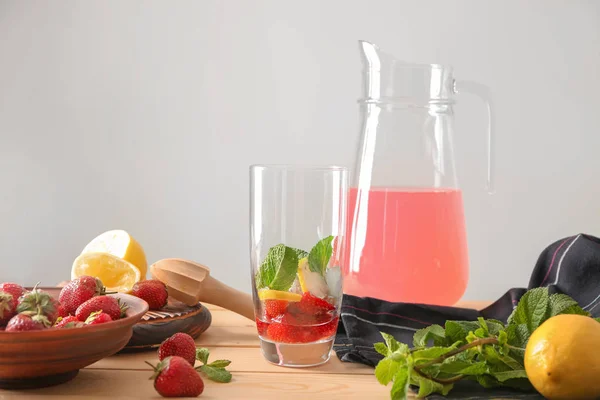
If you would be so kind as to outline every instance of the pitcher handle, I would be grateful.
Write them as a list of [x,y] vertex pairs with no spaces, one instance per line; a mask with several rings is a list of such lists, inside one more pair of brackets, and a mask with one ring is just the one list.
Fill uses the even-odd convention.
[[495,166],[494,143],[494,116],[493,112],[491,90],[487,86],[477,82],[462,80],[456,80],[454,83],[454,93],[467,93],[472,94],[480,98],[486,105],[488,113],[488,124],[487,141],[486,145],[487,149],[487,171],[486,188],[489,194],[494,193],[494,172]]

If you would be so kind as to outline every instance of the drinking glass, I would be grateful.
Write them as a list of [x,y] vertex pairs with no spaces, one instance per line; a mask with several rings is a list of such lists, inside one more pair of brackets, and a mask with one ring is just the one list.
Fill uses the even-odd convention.
[[342,295],[342,275],[340,267],[345,237],[347,186],[347,172],[345,168],[334,166],[315,167],[284,165],[252,165],[250,169],[250,243],[252,288],[257,328],[263,354],[267,361],[278,365],[296,367],[312,366],[322,364],[328,361],[337,328]]

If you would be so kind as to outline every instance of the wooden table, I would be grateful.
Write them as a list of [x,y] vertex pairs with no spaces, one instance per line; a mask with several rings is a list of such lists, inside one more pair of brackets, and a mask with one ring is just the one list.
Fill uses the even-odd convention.
[[[385,387],[376,382],[372,368],[357,364],[340,362],[332,351],[331,361],[321,366],[309,368],[286,368],[273,365],[264,360],[260,351],[257,333],[253,322],[232,312],[216,306],[205,305],[212,311],[212,326],[197,339],[197,344],[210,349],[210,359],[229,359],[233,363],[227,368],[234,374],[231,383],[222,384],[205,379],[205,389],[200,399],[279,399],[283,400],[302,399],[388,399],[391,386]],[[150,367],[144,361],[156,364],[158,360],[156,352],[150,351],[142,353],[116,355],[102,360],[80,371],[79,375],[72,381],[58,386],[27,391],[0,391],[0,399],[36,399],[40,398],[77,399],[111,398],[115,399],[160,398],[149,379],[152,374]],[[462,306],[479,307],[485,303],[463,303]]]

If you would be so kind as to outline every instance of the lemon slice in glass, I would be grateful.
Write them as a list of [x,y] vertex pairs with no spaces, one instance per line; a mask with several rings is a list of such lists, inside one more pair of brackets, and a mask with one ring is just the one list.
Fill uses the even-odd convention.
[[299,294],[290,292],[274,290],[265,289],[263,290],[259,290],[258,293],[260,300],[284,300],[292,302],[296,302],[301,300],[302,296]]
[[108,291],[114,291],[124,293],[128,292],[132,289],[133,285],[141,280],[140,270],[136,266],[129,262],[113,255],[106,253],[84,253],[75,259],[72,267],[71,276],[71,280],[85,275],[99,278],[106,287]]

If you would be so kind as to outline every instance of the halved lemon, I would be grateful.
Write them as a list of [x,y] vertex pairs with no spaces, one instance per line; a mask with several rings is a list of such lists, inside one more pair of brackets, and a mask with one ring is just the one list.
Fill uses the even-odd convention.
[[82,254],[87,253],[108,253],[129,262],[137,267],[140,272],[142,280],[146,278],[147,268],[147,262],[145,253],[141,245],[127,232],[123,230],[112,230],[103,233],[95,238],[83,249]]
[[298,267],[298,280],[303,293],[309,292],[314,295],[323,298],[327,296],[329,292],[329,289],[323,276],[316,272],[310,270],[308,260],[306,257],[299,260]]
[[71,276],[71,280],[85,275],[96,277],[100,279],[106,287],[108,291],[115,291],[123,293],[129,292],[135,283],[139,282],[141,278],[140,270],[136,266],[129,262],[113,255],[106,253],[84,253],[75,259],[72,267]]
[[290,292],[273,290],[266,289],[264,290],[259,290],[258,295],[261,300],[284,300],[292,302],[296,302],[301,300],[303,298],[300,294]]

